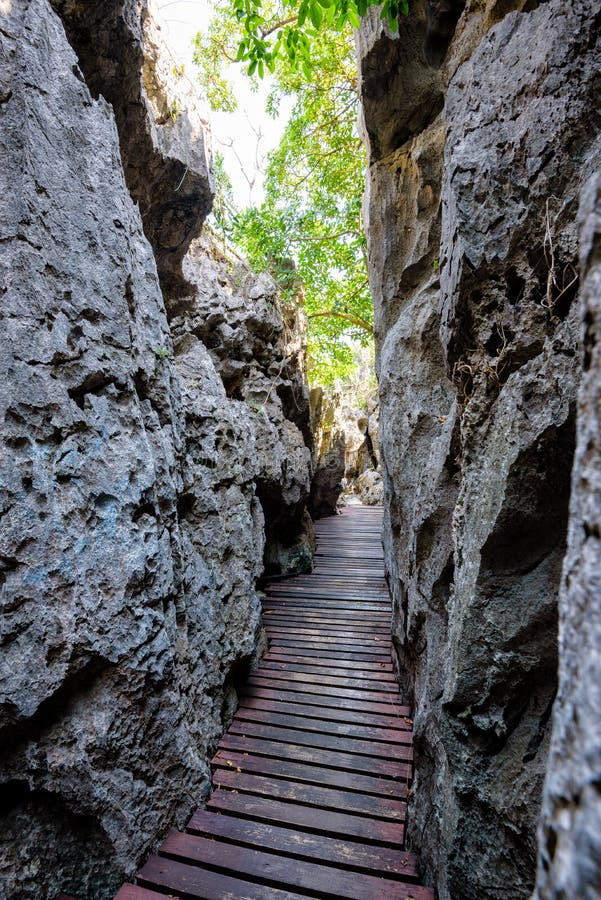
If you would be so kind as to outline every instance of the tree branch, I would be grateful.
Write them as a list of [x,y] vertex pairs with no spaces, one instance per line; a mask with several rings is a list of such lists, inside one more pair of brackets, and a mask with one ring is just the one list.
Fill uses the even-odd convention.
[[294,244],[302,244],[305,242],[327,242],[336,240],[341,237],[351,235],[360,238],[363,234],[356,230],[345,230],[332,235],[316,236],[299,236],[290,238],[289,243]]
[[361,329],[373,337],[373,327],[370,323],[358,316],[344,313],[334,310],[329,310],[327,311],[310,314],[306,317],[309,319],[324,317],[332,317],[341,319]]
[[298,17],[299,16],[295,15],[283,20],[279,21],[267,30],[260,29],[262,40],[269,36],[276,31],[289,24],[291,24],[297,21]]

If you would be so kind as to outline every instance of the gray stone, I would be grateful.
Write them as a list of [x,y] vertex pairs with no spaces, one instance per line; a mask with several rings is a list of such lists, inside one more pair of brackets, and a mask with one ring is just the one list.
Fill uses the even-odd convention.
[[315,451],[315,463],[310,492],[309,507],[312,517],[316,519],[337,514],[337,505],[343,490],[343,482],[346,466],[346,437],[344,429],[337,415],[341,398],[339,392],[325,389],[317,385],[310,392],[311,414]]
[[208,234],[192,242],[183,264],[183,271],[191,292],[185,299],[185,313],[171,320],[174,336],[193,334],[204,342],[220,375],[228,397],[237,399],[252,421],[256,489],[264,512],[266,536],[265,564],[270,574],[292,574],[296,571],[311,571],[314,534],[309,519],[305,514],[310,488],[312,469],[308,390],[305,375],[305,325],[299,313],[283,310],[275,283],[265,274],[257,276],[231,248],[221,245],[215,236]]
[[145,233],[153,248],[160,281],[169,315],[180,308],[180,298],[188,290],[181,271],[182,260],[191,242],[200,232],[213,198],[214,184],[207,113],[189,74],[182,70],[166,45],[161,33],[155,0],[100,0],[91,4],[81,0],[52,0],[52,5],[62,18],[68,38],[78,57],[78,62],[93,97],[103,96],[113,107],[119,132],[121,156],[129,191],[140,207]]
[[580,221],[580,263],[583,310],[582,334],[583,350],[583,376],[578,397],[576,449],[572,481],[568,543],[559,602],[559,689],[553,712],[553,728],[539,839],[539,863],[535,899],[575,897],[591,900],[601,895],[601,803],[599,793],[601,757],[601,432],[601,178],[598,173],[586,186],[582,195]]
[[[415,702],[416,776],[409,818],[409,842],[420,851],[429,879],[442,897],[491,898],[529,896],[535,876],[536,826],[547,759],[550,714],[556,686],[557,601],[566,539],[579,361],[578,253],[576,211],[580,187],[598,162],[599,22],[595,3],[582,1],[568,7],[554,0],[528,12],[509,12],[509,5],[468,3],[454,33],[440,32],[439,48],[450,46],[444,59],[428,50],[429,4],[414,6],[398,42],[372,19],[366,22],[358,41],[365,135],[370,154],[366,215],[380,385],[380,444],[385,492],[385,557],[394,599],[394,635],[404,687]],[[402,96],[398,80],[418,82],[416,89]],[[441,90],[446,102],[438,119],[434,114]],[[382,54],[381,78],[378,82],[378,54]]]
[[[301,336],[291,338],[286,321],[276,326],[292,348],[281,385],[276,376],[284,356],[266,341],[260,370],[251,385],[275,420],[262,423],[245,397],[229,397],[214,359],[192,327],[169,330],[153,248],[164,274],[175,271],[201,217],[208,174],[198,173],[186,236],[166,262],[148,240],[121,166],[138,139],[147,149],[136,161],[155,190],[185,168],[158,139],[148,151],[148,105],[120,123],[121,145],[112,109],[102,96],[92,97],[59,19],[45,0],[15,0],[3,5],[0,35],[0,218],[1,368],[0,391],[0,592],[2,615],[0,670],[0,805],[4,813],[0,841],[0,895],[9,898],[54,898],[60,889],[85,898],[108,898],[167,829],[183,824],[208,791],[210,754],[235,704],[234,686],[255,653],[261,608],[255,584],[264,566],[265,522],[257,488],[265,479],[267,434],[277,443],[278,457],[299,455],[289,474],[281,465],[269,474],[299,532],[306,527],[302,497],[308,495],[310,456],[299,431],[283,412],[292,384],[303,386]],[[98,66],[88,54],[85,69],[108,78],[106,58],[116,20],[125,17],[134,36],[141,7],[98,18],[88,9],[97,31]],[[140,42],[132,37],[111,48],[123,71],[140,73]],[[240,326],[232,309],[226,309],[232,333]],[[124,126],[131,128],[131,146],[123,143]],[[130,76],[125,96],[136,96]]]

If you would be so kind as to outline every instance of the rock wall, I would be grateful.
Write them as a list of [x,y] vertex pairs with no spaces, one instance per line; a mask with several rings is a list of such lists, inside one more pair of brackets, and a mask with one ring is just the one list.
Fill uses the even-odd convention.
[[601,759],[600,721],[601,697],[601,469],[601,175],[597,174],[585,185],[581,197],[580,226],[580,269],[582,280],[582,319],[583,375],[578,397],[576,450],[572,481],[568,543],[559,602],[559,688],[553,714],[553,731],[539,838],[539,861],[536,898],[595,897],[601,892],[601,816],[600,785]]
[[[358,37],[363,126],[369,157],[366,211],[380,387],[380,441],[386,500],[385,555],[394,601],[394,635],[404,687],[416,704],[415,737],[417,768],[408,832],[442,898],[527,897],[533,889],[536,869],[536,829],[547,762],[557,665],[557,603],[568,530],[570,481],[575,442],[576,396],[582,369],[579,345],[582,327],[577,216],[580,190],[598,166],[601,118],[598,105],[601,23],[594,0],[537,3],[416,0],[394,36],[374,13],[367,16]],[[549,775],[546,829],[551,832],[546,863],[555,873],[575,849],[563,811],[567,790],[589,789],[580,806],[571,793],[574,819],[590,830],[598,800],[586,775],[561,776]],[[580,560],[582,533],[574,524],[564,592],[587,592],[594,565],[580,574],[580,589],[569,569]],[[562,696],[576,690],[574,625],[562,639]],[[578,744],[577,733],[561,738],[564,711],[555,712],[557,755]],[[583,436],[599,424],[584,411],[578,427]],[[541,896],[577,896],[552,892],[542,868]],[[585,256],[594,271],[595,256],[589,227]],[[593,838],[588,859],[599,853]],[[589,380],[589,412],[595,402]]]
[[[209,755],[235,700],[233,686],[255,649],[261,608],[255,586],[264,566],[266,486],[287,501],[287,528],[300,532],[310,477],[310,452],[297,425],[308,431],[308,415],[298,410],[288,419],[292,395],[303,405],[300,337],[285,325],[271,287],[248,275],[236,296],[226,281],[211,313],[206,285],[213,276],[198,232],[210,201],[212,179],[203,122],[193,113],[173,105],[150,47],[146,4],[85,4],[95,38],[87,43],[74,26],[80,5],[56,3],[80,56],[79,63],[61,20],[45,0],[2,0],[0,7],[0,298],[0,436],[0,593],[2,612],[0,663],[0,894],[7,898],[54,898],[60,889],[82,898],[106,898],[166,829],[183,823],[209,789]],[[247,335],[229,356],[249,364],[235,392],[209,334],[232,335],[241,330]],[[109,105],[111,76],[124,88],[123,104]],[[289,472],[269,465],[295,453]],[[206,330],[205,316],[221,315],[219,328]],[[131,29],[119,44],[114,38],[114,24]],[[163,121],[158,96],[176,113]]]
[[[363,372],[359,368],[353,380],[338,382],[334,386],[312,388],[310,396],[314,449],[314,473],[312,481],[309,507],[314,518],[336,514],[338,506],[348,501],[372,506],[382,504],[382,481],[379,469],[378,435],[378,408],[377,395],[369,393],[362,397],[357,389],[364,388]],[[370,376],[372,370],[366,367]]]

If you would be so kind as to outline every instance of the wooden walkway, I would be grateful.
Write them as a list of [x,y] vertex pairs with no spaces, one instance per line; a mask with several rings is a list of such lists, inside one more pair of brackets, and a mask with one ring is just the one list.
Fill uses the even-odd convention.
[[118,900],[156,900],[165,894],[181,898],[245,898],[260,900],[307,897],[382,900],[433,900],[433,890],[418,885],[416,857],[403,848],[407,791],[412,771],[412,739],[410,711],[401,700],[391,664],[389,595],[383,574],[380,508],[347,507],[341,516],[320,520],[316,526],[318,541],[314,573],[269,584],[264,605],[264,620],[271,648],[241,692],[239,709],[213,760],[213,792],[206,808],[195,812],[184,833],[172,832],[138,873],[135,885],[124,885],[117,895]]

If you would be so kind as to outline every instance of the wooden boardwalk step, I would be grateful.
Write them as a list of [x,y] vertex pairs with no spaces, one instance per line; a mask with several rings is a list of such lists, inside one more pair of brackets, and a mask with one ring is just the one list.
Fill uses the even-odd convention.
[[341,515],[316,522],[317,547],[314,574],[265,582],[264,623],[270,649],[239,691],[239,707],[212,760],[213,791],[204,809],[196,810],[184,832],[172,832],[136,875],[136,884],[124,884],[117,895],[118,900],[156,900],[161,897],[231,900],[279,900],[305,897],[356,900],[434,900],[433,889],[419,885],[418,858],[404,847],[405,822],[413,756],[411,711],[400,695],[391,657],[391,603],[384,577],[380,508],[347,507]]
[[381,848],[374,854],[373,847],[359,842],[352,842],[343,838],[330,838],[253,821],[226,816],[216,816],[206,810],[197,810],[186,827],[188,831],[244,846],[257,847],[299,859],[315,859],[321,862],[346,868],[352,871],[363,871],[380,874],[406,881],[417,881],[417,860],[414,854],[404,850]]
[[[228,852],[236,871],[263,884],[284,885],[292,889],[308,890],[322,897],[334,898],[373,897],[375,891],[386,888],[391,899],[404,898],[416,892],[413,887],[374,875],[337,869],[311,861],[295,860],[293,864],[285,857],[257,849],[230,845]],[[161,849],[161,855],[188,862],[198,863],[218,871],[223,868],[224,857],[223,847],[214,841],[197,835],[172,833],[166,840]]]
[[[254,754],[223,750],[218,750],[212,761],[214,769],[234,770],[238,772],[252,772],[275,776],[300,782],[328,786],[361,793],[400,798],[407,798],[408,786],[406,782],[392,780],[355,772],[348,772],[341,769],[326,768],[320,765],[271,758]],[[216,772],[214,780],[216,784],[220,784],[220,774]]]

